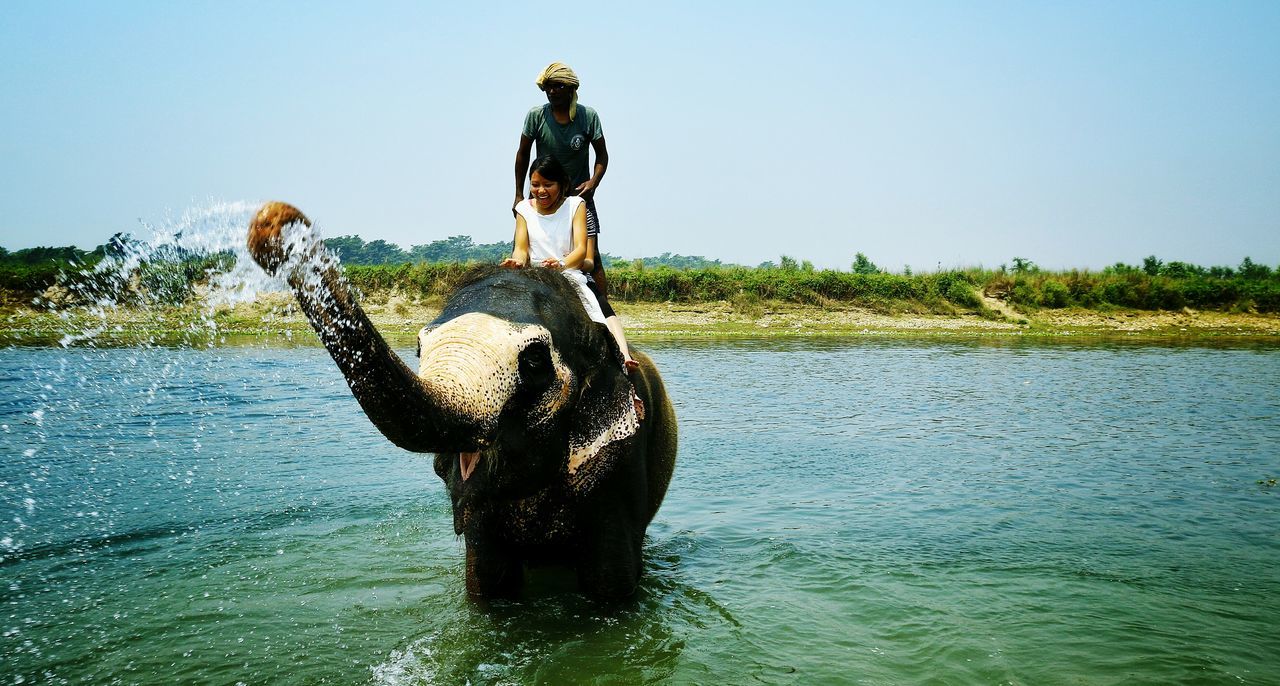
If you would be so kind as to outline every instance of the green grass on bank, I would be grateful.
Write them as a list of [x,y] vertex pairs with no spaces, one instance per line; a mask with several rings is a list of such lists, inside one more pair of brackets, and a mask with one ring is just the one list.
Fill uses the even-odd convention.
[[[819,305],[839,302],[902,310],[904,304],[915,303],[920,311],[950,311],[956,308],[981,309],[976,283],[966,272],[948,272],[908,276],[888,274],[855,274],[829,270],[729,267],[686,269],[663,267],[649,269],[632,266],[614,266],[607,271],[610,297],[623,302],[695,302],[729,301],[749,307],[753,302],[776,301]],[[344,271],[352,284],[367,293],[394,289],[411,296],[434,298],[449,292],[466,272],[466,265],[420,263],[411,265],[347,266]]]
[[[1271,270],[1203,270],[1166,274],[1120,265],[1098,272],[1079,270],[1052,272],[1024,267],[1016,271],[972,269],[911,274],[867,273],[780,267],[764,268],[730,267],[687,269],[627,265],[611,267],[607,273],[611,298],[622,301],[665,302],[729,301],[740,305],[772,300],[802,304],[844,303],[877,309],[940,312],[983,309],[983,294],[1026,310],[1074,307],[1089,309],[1119,307],[1146,310],[1204,309],[1209,310],[1271,313],[1280,311],[1280,274]],[[417,264],[346,267],[346,273],[353,284],[367,292],[396,289],[411,296],[437,297],[449,291],[467,269],[463,264]]]
[[[648,266],[643,261],[615,262],[608,270],[610,297],[621,302],[668,302],[689,303],[727,301],[747,311],[761,302],[777,301],[810,305],[848,304],[886,312],[952,313],[959,311],[986,312],[983,296],[994,298],[1023,311],[1072,307],[1088,309],[1125,308],[1154,311],[1184,309],[1270,313],[1280,312],[1280,272],[1246,259],[1236,268],[1204,268],[1180,262],[1164,263],[1151,256],[1140,267],[1120,264],[1101,270],[1046,271],[1021,258],[1014,259],[1012,268],[951,270],[925,273],[886,273],[860,255],[851,270],[818,270],[784,256],[780,265],[753,267],[721,265],[682,269],[668,266]],[[111,297],[125,305],[131,300],[179,305],[189,299],[195,285],[230,266],[230,255],[192,257],[180,255],[144,262],[125,278],[79,271],[101,255],[36,255],[0,254],[0,294],[9,302],[29,301],[56,283],[74,298],[91,299],[113,288],[131,290]],[[366,293],[397,290],[407,296],[438,300],[458,283],[470,266],[453,262],[345,266],[349,281]]]

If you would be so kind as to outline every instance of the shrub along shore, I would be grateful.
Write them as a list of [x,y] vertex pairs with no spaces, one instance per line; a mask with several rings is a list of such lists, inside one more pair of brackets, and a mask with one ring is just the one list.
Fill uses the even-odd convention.
[[[1024,261],[1015,262],[1015,270],[964,269],[915,274],[822,270],[786,264],[780,267],[648,268],[640,264],[613,264],[608,271],[610,299],[625,302],[670,302],[681,303],[777,301],[794,304],[826,306],[842,303],[888,313],[902,312],[948,314],[963,310],[982,310],[985,299],[994,299],[1023,312],[1072,307],[1095,309],[1124,308],[1149,311],[1190,309],[1235,312],[1280,313],[1280,273],[1247,260],[1241,269],[1205,269],[1181,263],[1144,268],[1119,265],[1097,272],[1074,270],[1067,272],[1045,272]],[[368,291],[391,290],[431,297],[447,292],[466,270],[466,265],[441,263],[345,267],[349,280]]]
[[[1139,335],[1149,337],[1280,337],[1280,272],[1246,259],[1236,268],[1207,268],[1149,258],[1140,266],[1115,265],[1102,270],[1046,271],[1023,259],[1014,259],[1012,268],[948,270],[924,273],[886,273],[860,255],[850,271],[817,269],[784,257],[779,265],[748,267],[718,265],[687,268],[614,261],[608,271],[610,297],[635,336],[783,336],[946,333],[986,335]],[[51,271],[52,260],[8,269],[0,262],[0,341],[47,340],[57,330],[71,333],[76,326],[160,336],[165,331],[207,331],[213,335],[295,332],[308,328],[287,297],[270,297],[233,307],[211,307],[205,301],[207,275],[229,267],[229,255],[142,261],[127,275],[83,275],[67,260]],[[347,277],[360,292],[374,321],[397,335],[408,335],[434,316],[445,296],[470,268],[467,264],[421,262],[409,264],[344,266]],[[85,307],[104,298],[120,307]]]

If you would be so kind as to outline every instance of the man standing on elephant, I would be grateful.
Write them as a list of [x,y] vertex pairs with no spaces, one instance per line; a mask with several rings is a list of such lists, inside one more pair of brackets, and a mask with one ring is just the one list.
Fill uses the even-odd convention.
[[[623,356],[629,369],[636,364],[629,353],[621,323],[607,299],[607,284],[598,245],[600,223],[594,199],[595,193],[607,169],[608,154],[599,117],[594,109],[578,103],[577,90],[580,82],[574,71],[563,63],[553,62],[544,69],[534,83],[546,94],[548,104],[532,107],[525,118],[515,162],[515,193],[513,208],[525,198],[525,180],[529,169],[531,148],[537,142],[537,156],[549,155],[562,165],[570,177],[572,193],[584,199],[587,218],[587,256],[583,271],[591,276],[588,285],[597,297],[609,328],[621,345]],[[590,166],[588,146],[595,151],[595,164]]]
[[[594,109],[578,103],[577,90],[580,82],[572,69],[556,61],[544,69],[535,82],[546,95],[548,103],[531,108],[525,118],[515,163],[515,179],[516,189],[513,207],[525,198],[525,182],[531,160],[530,154],[533,143],[537,143],[536,156],[551,155],[570,174],[572,194],[583,198],[588,208],[588,235],[593,238],[599,231],[599,220],[594,208],[594,194],[608,167],[608,154],[599,117]],[[588,145],[596,151],[595,167],[589,165]],[[588,258],[599,264],[595,254],[589,251]]]

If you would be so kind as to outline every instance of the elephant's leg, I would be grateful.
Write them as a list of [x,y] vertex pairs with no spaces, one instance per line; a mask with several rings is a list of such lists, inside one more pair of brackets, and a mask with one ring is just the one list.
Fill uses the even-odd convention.
[[523,568],[520,560],[494,544],[478,543],[466,540],[466,587],[469,595],[478,598],[514,598],[519,595],[523,582]]
[[635,591],[642,569],[642,550],[643,532],[635,532],[626,527],[611,530],[591,528],[595,530],[585,532],[578,567],[578,577],[581,590],[588,595],[601,600],[618,600],[630,597]]
[[579,510],[578,569],[579,585],[583,592],[598,599],[615,600],[630,597],[634,592],[642,572],[642,546],[647,522],[646,466],[640,456],[640,448],[633,444],[629,452],[617,462],[608,477],[598,484]]

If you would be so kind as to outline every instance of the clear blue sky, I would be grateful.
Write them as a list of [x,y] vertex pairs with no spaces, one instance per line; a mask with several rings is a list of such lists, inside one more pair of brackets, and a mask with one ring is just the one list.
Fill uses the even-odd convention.
[[581,77],[580,101],[599,110],[612,159],[599,195],[604,251],[628,257],[674,252],[754,265],[784,254],[846,269],[858,250],[889,270],[1001,264],[1018,255],[1050,268],[1098,267],[1151,255],[1205,265],[1236,265],[1245,256],[1276,267],[1280,256],[1280,2],[1160,2],[884,2],[572,3],[7,2],[0,23],[0,243],[11,250],[40,245],[95,246],[117,231],[146,234],[143,224],[215,201],[282,199],[302,207],[330,235],[353,233],[409,246],[463,233],[485,243],[510,239],[513,158],[524,113],[543,99],[532,80],[553,59],[569,63]]

